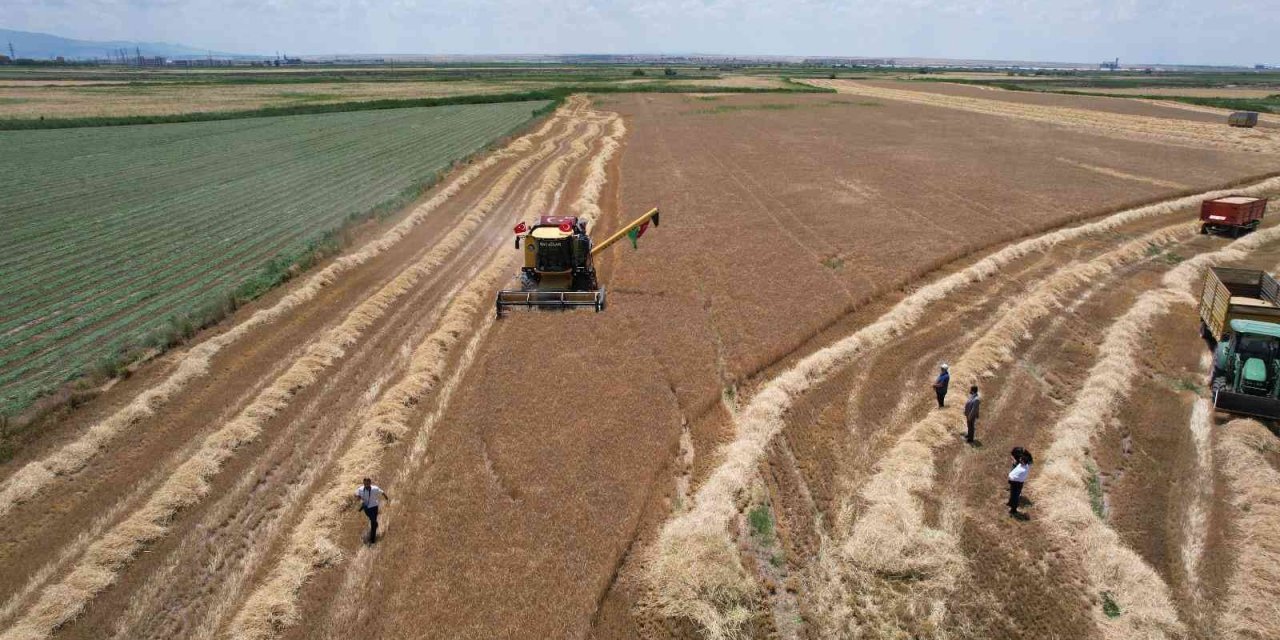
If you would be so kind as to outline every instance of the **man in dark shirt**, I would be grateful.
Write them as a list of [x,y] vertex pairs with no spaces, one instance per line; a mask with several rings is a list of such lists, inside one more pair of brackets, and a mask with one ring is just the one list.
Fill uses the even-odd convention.
[[937,400],[937,404],[939,408],[944,408],[944,400],[948,390],[950,377],[949,374],[949,366],[945,363],[940,366],[940,373],[933,384]]
[[970,386],[970,394],[964,406],[964,412],[966,420],[966,442],[971,444],[974,442],[975,434],[976,422],[979,416],[980,406],[981,401],[977,385]]

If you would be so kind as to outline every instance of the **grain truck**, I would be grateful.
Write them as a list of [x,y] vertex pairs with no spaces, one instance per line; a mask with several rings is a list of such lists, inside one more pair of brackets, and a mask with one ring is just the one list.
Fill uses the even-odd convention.
[[1254,230],[1260,225],[1266,211],[1268,199],[1243,195],[1231,195],[1203,201],[1200,212],[1201,233],[1229,234],[1233,237],[1238,237],[1243,233]]

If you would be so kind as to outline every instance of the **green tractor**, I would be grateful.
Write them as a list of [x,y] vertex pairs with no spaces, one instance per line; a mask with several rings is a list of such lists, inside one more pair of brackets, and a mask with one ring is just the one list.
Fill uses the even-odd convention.
[[1280,419],[1280,324],[1254,320],[1236,319],[1229,322],[1229,334],[1218,342],[1214,355],[1214,368],[1212,387],[1215,408],[1222,411],[1270,420]]

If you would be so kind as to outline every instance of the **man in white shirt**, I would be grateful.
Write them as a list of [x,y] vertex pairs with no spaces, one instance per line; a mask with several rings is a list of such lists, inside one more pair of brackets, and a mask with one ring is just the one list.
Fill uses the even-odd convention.
[[1032,460],[1030,454],[1020,447],[1016,447],[1011,453],[1014,459],[1014,465],[1008,475],[1010,496],[1008,504],[1010,516],[1019,517],[1018,508],[1023,487],[1028,477]]
[[368,539],[369,545],[377,542],[378,516],[379,506],[382,499],[390,501],[391,497],[379,487],[372,484],[371,479],[366,477],[363,481],[363,485],[356,490],[355,494],[359,501],[358,505],[368,518],[370,522],[370,529]]

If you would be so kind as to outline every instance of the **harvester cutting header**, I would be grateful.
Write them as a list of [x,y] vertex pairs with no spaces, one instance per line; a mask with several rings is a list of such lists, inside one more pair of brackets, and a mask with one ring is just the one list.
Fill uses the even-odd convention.
[[653,208],[598,244],[594,244],[586,229],[587,221],[571,216],[543,216],[532,226],[520,221],[514,228],[516,250],[523,248],[524,262],[520,276],[520,288],[503,290],[497,294],[496,309],[499,318],[508,307],[527,307],[560,308],[591,307],[598,311],[605,309],[606,291],[599,285],[593,261],[594,257],[624,237],[629,237],[634,245],[651,223],[656,228],[659,224],[659,209]]

